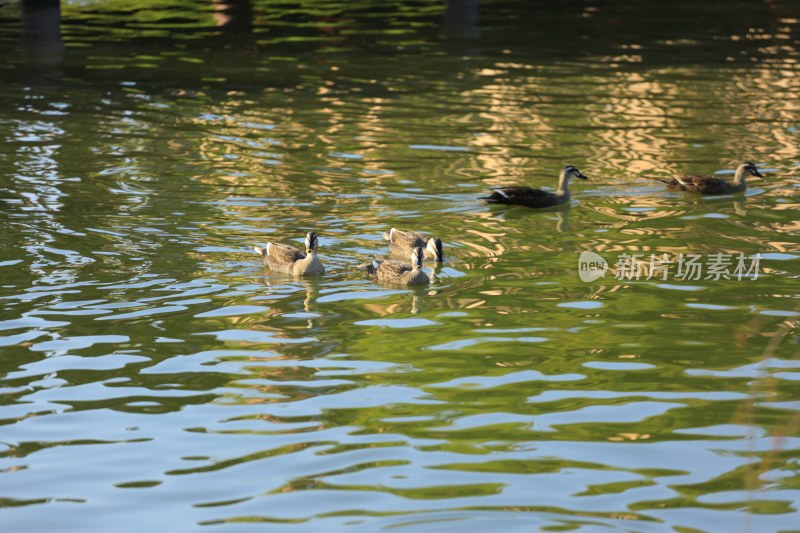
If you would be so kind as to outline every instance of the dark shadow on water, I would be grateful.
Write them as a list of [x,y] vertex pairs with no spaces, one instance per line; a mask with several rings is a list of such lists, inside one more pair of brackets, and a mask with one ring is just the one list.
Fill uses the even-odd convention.
[[64,50],[64,45],[61,35],[61,13],[59,0],[25,0],[20,3],[20,14],[22,25],[21,41],[26,70],[31,84],[38,85],[47,85],[57,83],[63,77],[62,66]]
[[481,31],[478,24],[480,0],[447,0],[443,20],[443,36],[449,52],[454,54],[465,55],[471,55],[480,53],[479,42]]
[[252,3],[248,0],[212,0],[214,12],[214,20],[218,28],[227,32],[246,33],[251,33],[253,26],[253,8]]

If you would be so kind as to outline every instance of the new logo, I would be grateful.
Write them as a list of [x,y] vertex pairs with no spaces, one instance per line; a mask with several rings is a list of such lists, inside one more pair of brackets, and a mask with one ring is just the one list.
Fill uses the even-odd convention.
[[608,270],[608,263],[599,254],[589,251],[585,251],[580,254],[578,261],[578,271],[580,279],[584,282],[591,282],[604,276],[606,271]]

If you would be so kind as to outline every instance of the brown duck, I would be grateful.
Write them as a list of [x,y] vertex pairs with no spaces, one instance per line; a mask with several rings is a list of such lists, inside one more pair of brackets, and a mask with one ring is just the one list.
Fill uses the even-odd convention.
[[666,184],[669,189],[673,190],[690,192],[708,195],[722,195],[745,191],[747,186],[745,180],[748,175],[763,178],[754,164],[750,162],[745,162],[738,167],[733,180],[729,182],[719,177],[710,175],[688,175],[667,179],[655,178]]
[[490,196],[478,198],[489,203],[495,203],[513,205],[520,205],[532,208],[542,208],[556,206],[569,202],[570,198],[569,184],[570,178],[589,179],[574,166],[568,165],[563,168],[559,176],[558,188],[554,193],[526,186],[499,187],[493,188],[493,192]]
[[376,258],[371,265],[366,265],[366,270],[371,274],[376,276],[379,282],[392,285],[413,286],[429,285],[430,281],[428,275],[421,269],[423,260],[423,250],[420,246],[413,249],[410,255],[411,261],[411,265],[395,261]]
[[390,231],[384,232],[383,236],[385,240],[389,241],[390,253],[407,257],[411,253],[414,248],[420,247],[424,249],[424,254],[439,262],[443,262],[443,245],[440,237],[429,237],[417,232],[400,230],[393,227]]
[[324,266],[317,257],[318,239],[314,232],[308,232],[305,241],[305,252],[288,245],[267,242],[266,247],[254,246],[254,250],[261,255],[263,264],[271,270],[297,276],[322,275],[325,271]]

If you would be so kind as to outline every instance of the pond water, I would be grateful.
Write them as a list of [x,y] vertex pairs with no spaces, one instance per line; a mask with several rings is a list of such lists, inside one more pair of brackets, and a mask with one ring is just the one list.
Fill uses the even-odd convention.
[[[597,2],[384,2],[65,1],[59,19],[12,4],[0,5],[0,224],[0,520],[6,531],[192,531],[271,523],[283,531],[470,530],[781,531],[800,525],[799,349],[800,21],[795,3]],[[439,235],[447,254],[430,287],[418,290],[379,286],[356,267],[387,250],[381,233],[392,226]],[[488,186],[523,184],[552,187],[563,165],[576,164],[590,179],[573,184],[572,208],[540,212],[477,201]],[[298,245],[309,230],[318,232],[325,277],[297,279],[265,272],[251,246],[271,240]],[[745,195],[705,198],[667,191],[656,179],[687,172],[729,175],[746,159],[756,163],[766,179],[750,181]],[[581,281],[580,252],[593,252],[610,267],[603,278]],[[692,253],[706,270],[678,276]],[[645,269],[625,275],[625,259],[636,255]]]

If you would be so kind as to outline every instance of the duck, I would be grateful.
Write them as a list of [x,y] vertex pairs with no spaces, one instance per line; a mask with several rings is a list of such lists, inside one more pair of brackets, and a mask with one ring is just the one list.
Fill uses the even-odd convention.
[[414,248],[421,247],[424,249],[424,253],[438,262],[443,262],[444,258],[442,240],[438,237],[429,237],[414,231],[404,231],[393,227],[388,231],[383,233],[383,238],[389,242],[390,253],[407,257]]
[[517,186],[492,188],[493,192],[490,196],[478,198],[489,203],[495,203],[513,205],[520,205],[532,208],[543,208],[561,205],[570,201],[569,181],[572,177],[585,180],[589,178],[582,173],[575,166],[567,165],[560,171],[558,186],[556,192],[551,192],[526,186]]
[[423,247],[417,247],[412,250],[410,255],[411,265],[392,260],[386,260],[376,257],[372,264],[366,266],[367,272],[377,277],[378,281],[386,284],[408,286],[406,287],[429,285],[430,279],[426,273],[421,269],[424,255]]
[[743,162],[737,169],[733,180],[729,182],[717,176],[709,175],[687,175],[668,179],[656,178],[659,181],[666,184],[668,188],[672,190],[692,192],[707,195],[717,195],[730,194],[745,191],[747,186],[745,180],[748,175],[763,178],[763,176],[752,162]]
[[309,231],[305,239],[305,252],[289,245],[268,242],[266,247],[254,246],[253,248],[261,257],[264,265],[272,271],[301,276],[323,275],[326,269],[317,256],[318,240],[315,232]]

